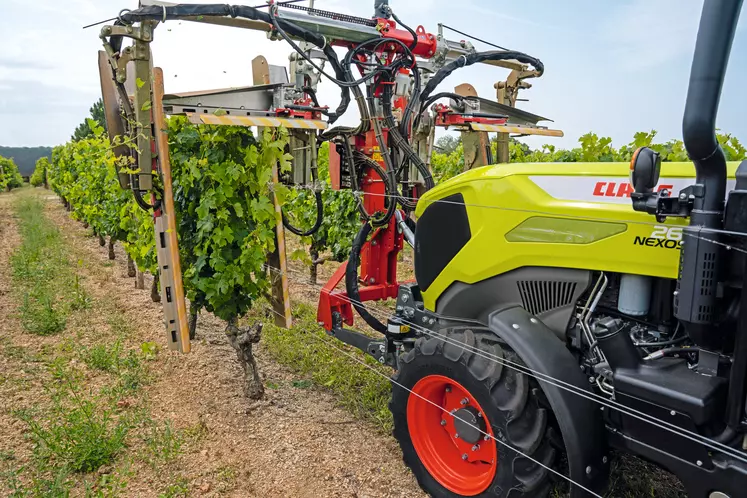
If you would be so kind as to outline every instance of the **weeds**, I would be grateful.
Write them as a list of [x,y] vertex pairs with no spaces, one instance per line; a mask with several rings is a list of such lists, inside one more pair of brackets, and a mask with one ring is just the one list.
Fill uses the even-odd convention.
[[[390,432],[392,425],[391,415],[388,409],[388,403],[391,391],[390,382],[356,362],[323,344],[319,341],[330,340],[317,324],[315,310],[305,304],[299,304],[294,310],[295,328],[291,331],[280,328],[271,323],[265,325],[263,331],[263,344],[275,359],[306,378],[292,382],[295,388],[308,389],[312,384],[329,389],[337,395],[342,405],[356,415],[371,420],[384,432]],[[375,369],[380,367],[373,359],[361,355],[361,360],[370,363]]]
[[[79,274],[76,272],[74,279],[73,291],[71,296],[72,300],[70,305],[72,310],[76,310],[77,311],[91,308],[92,299],[81,283]],[[82,261],[78,261],[79,269],[82,265]]]
[[29,432],[28,436],[33,445],[33,455],[36,462],[42,465],[49,465],[75,472],[91,472],[112,462],[114,458],[125,446],[125,441],[130,425],[126,419],[116,416],[114,409],[104,403],[97,397],[89,397],[82,391],[80,374],[56,363],[53,367],[52,376],[56,381],[50,390],[53,403],[51,408],[41,420],[26,413],[21,413],[20,417],[27,424]]
[[183,477],[177,477],[176,482],[168,486],[165,491],[159,494],[159,498],[183,498],[188,496],[189,492],[189,484],[187,480]]
[[119,367],[121,361],[122,347],[121,341],[117,341],[110,346],[103,344],[98,344],[88,348],[84,348],[82,352],[82,358],[85,364],[90,368],[108,372],[115,372]]
[[162,426],[155,422],[151,422],[149,432],[144,439],[147,450],[147,461],[155,468],[161,464],[169,463],[181,454],[184,439],[180,433],[174,430],[170,421],[166,421]]

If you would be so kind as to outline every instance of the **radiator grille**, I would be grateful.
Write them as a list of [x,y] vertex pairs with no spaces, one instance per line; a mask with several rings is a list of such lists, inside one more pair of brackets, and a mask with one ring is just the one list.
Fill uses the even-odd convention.
[[531,314],[537,315],[572,304],[574,293],[575,295],[576,282],[547,281],[531,280],[520,280],[517,283],[523,306]]

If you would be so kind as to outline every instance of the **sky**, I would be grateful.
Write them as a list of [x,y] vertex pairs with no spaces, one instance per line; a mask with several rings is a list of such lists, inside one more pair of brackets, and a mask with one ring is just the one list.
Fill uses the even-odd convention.
[[[390,5],[404,22],[435,34],[439,22],[510,49],[522,51],[542,60],[546,67],[544,77],[532,81],[533,88],[522,93],[519,107],[552,119],[551,127],[564,130],[565,138],[532,138],[525,140],[534,147],[547,143],[566,148],[575,147],[579,136],[589,131],[612,138],[616,147],[630,142],[635,131],[658,130],[658,140],[681,138],[681,124],[691,60],[703,0],[522,0],[390,0]],[[87,117],[89,107],[100,95],[97,60],[99,26],[84,30],[82,26],[113,17],[123,8],[136,8],[136,0],[0,0],[0,145],[17,146],[57,145],[68,140],[75,127]],[[264,33],[171,20],[157,28],[153,48],[155,65],[164,68],[166,93],[251,85],[251,59],[263,54],[271,64],[287,66],[291,49],[282,41],[269,41]],[[743,12],[733,49],[717,123],[720,129],[747,142],[747,92],[742,91],[747,77],[747,14]],[[447,92],[465,81],[474,85],[481,97],[495,98],[494,82],[505,79],[508,70],[481,65],[458,70],[438,88]],[[316,0],[316,8],[368,17],[373,14],[373,0]],[[339,90],[329,81],[320,86],[320,101],[334,109],[339,101]],[[448,39],[461,40],[464,36],[446,32]],[[353,112],[341,123],[357,120]],[[490,49],[475,41],[477,49]]]

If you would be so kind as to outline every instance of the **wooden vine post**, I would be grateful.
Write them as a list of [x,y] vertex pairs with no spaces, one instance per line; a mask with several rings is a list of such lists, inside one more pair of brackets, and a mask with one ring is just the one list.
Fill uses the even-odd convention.
[[[267,263],[270,268],[270,273],[272,285],[272,295],[271,304],[273,308],[276,326],[287,328],[292,328],[292,319],[287,272],[287,259],[285,241],[285,234],[282,219],[281,205],[275,195],[271,191],[271,195],[275,210],[276,222],[275,250],[267,255]],[[265,57],[259,56],[252,60],[253,85],[264,85],[270,83],[269,66]],[[273,185],[279,184],[278,165],[274,164],[272,168],[272,175]],[[258,135],[262,136],[263,128],[258,128]]]
[[191,348],[180,260],[178,248],[175,209],[173,195],[167,128],[163,106],[164,83],[162,68],[153,68],[153,102],[152,109],[156,147],[158,158],[158,166],[163,179],[163,201],[161,207],[155,214],[156,246],[159,253],[159,274],[164,302],[164,311],[166,324],[169,335],[169,347],[187,354]]

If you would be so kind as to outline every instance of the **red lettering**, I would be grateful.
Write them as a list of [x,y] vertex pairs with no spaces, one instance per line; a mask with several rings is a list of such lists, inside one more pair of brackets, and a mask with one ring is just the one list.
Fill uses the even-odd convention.
[[602,191],[603,188],[606,184],[606,182],[597,182],[594,189],[593,194],[595,196],[602,196],[604,195]]
[[619,187],[617,193],[617,197],[630,197],[630,196],[634,189],[633,188],[629,183],[622,183]]
[[661,191],[665,189],[671,192],[673,190],[674,186],[672,185],[666,185],[662,184],[657,188],[657,192]]
[[606,197],[615,197],[615,191],[616,183],[612,182],[610,182],[607,187],[605,194]]

